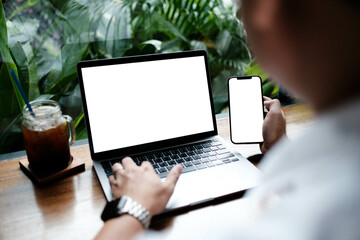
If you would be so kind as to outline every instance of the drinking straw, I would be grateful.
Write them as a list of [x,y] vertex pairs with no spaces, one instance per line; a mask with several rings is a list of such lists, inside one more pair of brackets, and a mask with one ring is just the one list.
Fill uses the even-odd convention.
[[35,117],[35,115],[32,108],[31,107],[27,97],[17,77],[14,70],[12,69],[10,69],[10,72],[20,92],[30,112],[33,117]]

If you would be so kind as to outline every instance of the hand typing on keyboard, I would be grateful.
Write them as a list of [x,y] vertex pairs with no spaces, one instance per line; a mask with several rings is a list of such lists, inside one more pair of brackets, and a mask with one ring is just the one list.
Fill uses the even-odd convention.
[[173,192],[178,179],[182,170],[182,165],[175,165],[170,171],[164,182],[161,181],[159,177],[155,172],[151,163],[147,161],[142,162],[141,166],[137,166],[133,160],[129,157],[127,157],[122,160],[122,169],[120,163],[115,163],[112,167],[114,174],[109,177],[112,193],[115,198],[119,198],[123,195],[127,195],[147,209],[151,215],[155,215],[161,213],[165,208]]
[[[233,162],[239,161],[239,159],[217,139],[213,139],[192,144],[184,145],[173,148],[159,150],[138,155],[131,156],[135,164],[139,166],[145,161],[150,162],[156,173],[161,178],[165,178],[173,167],[178,164],[183,166],[182,173],[189,173],[189,172],[201,170]],[[101,163],[105,172],[108,177],[113,175],[112,165],[121,161],[118,159],[113,159],[100,162]]]

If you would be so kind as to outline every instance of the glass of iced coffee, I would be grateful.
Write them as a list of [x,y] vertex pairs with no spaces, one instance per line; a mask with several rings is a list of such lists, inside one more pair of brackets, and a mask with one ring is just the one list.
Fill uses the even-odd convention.
[[30,102],[30,104],[34,114],[31,113],[26,105],[24,106],[22,128],[27,156],[31,170],[40,175],[47,175],[64,169],[71,163],[72,159],[70,152],[70,146],[75,139],[75,133],[73,121],[71,117],[66,115],[62,115],[60,107],[57,102],[50,100],[39,100]]

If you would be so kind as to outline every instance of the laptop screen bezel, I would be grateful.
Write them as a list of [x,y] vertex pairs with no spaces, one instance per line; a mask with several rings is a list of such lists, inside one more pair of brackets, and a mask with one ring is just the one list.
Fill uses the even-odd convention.
[[[215,115],[214,105],[213,101],[210,76],[206,51],[202,50],[194,50],[196,51],[191,51],[168,53],[145,55],[107,59],[82,61],[77,64],[78,77],[82,98],[84,117],[88,135],[89,146],[92,160],[101,161],[101,160],[117,158],[123,156],[127,156],[159,149],[166,148],[191,142],[214,136],[218,134]],[[86,100],[86,94],[84,90],[84,86],[81,69],[84,68],[108,65],[124,64],[129,63],[152,61],[172,59],[192,57],[196,57],[199,56],[203,56],[206,70],[207,81],[208,85],[212,116],[213,130],[201,133],[185,136],[164,140],[133,146],[100,152],[94,152],[91,130]]]

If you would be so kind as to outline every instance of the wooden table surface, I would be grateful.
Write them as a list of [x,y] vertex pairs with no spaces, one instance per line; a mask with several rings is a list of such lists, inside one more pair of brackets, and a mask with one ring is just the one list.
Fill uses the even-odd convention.
[[[92,239],[103,225],[100,215],[106,202],[93,168],[88,145],[71,148],[72,155],[85,161],[85,172],[58,181],[48,186],[40,188],[33,184],[20,169],[18,163],[21,158],[0,162],[0,239],[4,240],[11,239]],[[206,224],[216,220],[221,216],[222,221],[247,221],[252,216],[251,209],[251,200],[243,198],[231,201],[214,206],[209,206],[177,216],[172,219],[161,219],[154,227],[159,228],[165,224],[170,231],[181,232],[182,228],[192,226],[194,231],[199,224]],[[312,123],[312,112],[306,105],[296,105],[283,108],[287,121],[287,131],[290,139],[294,138]],[[246,157],[259,153],[259,145],[232,145]],[[219,133],[224,139],[229,140],[229,118],[217,119]],[[236,214],[230,210],[235,209],[243,209],[242,214]]]

